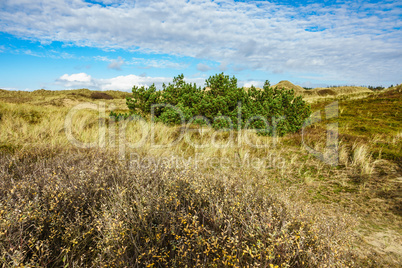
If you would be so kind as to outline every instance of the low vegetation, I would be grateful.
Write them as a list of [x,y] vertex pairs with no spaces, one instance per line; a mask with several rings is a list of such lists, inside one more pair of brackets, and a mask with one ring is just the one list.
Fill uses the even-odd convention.
[[[304,102],[301,96],[296,97],[293,89],[272,88],[267,80],[262,90],[252,87],[247,90],[238,87],[236,78],[227,76],[222,73],[210,77],[206,81],[206,87],[202,89],[193,84],[186,83],[182,74],[174,78],[173,82],[159,90],[152,84],[149,88],[133,86],[133,96],[127,99],[127,104],[132,114],[139,114],[143,116],[148,116],[152,113],[153,120],[160,121],[166,124],[176,124],[193,123],[211,126],[216,129],[259,129],[258,133],[282,136],[287,133],[294,133],[301,129],[304,121],[311,114],[309,105]],[[112,113],[112,116],[118,117],[118,114]],[[127,118],[129,115],[119,115]]]
[[249,177],[247,181],[235,175],[218,177],[193,170],[189,168],[175,169],[168,166],[162,166],[155,169],[139,166],[135,169],[131,169],[112,154],[94,151],[74,152],[44,150],[39,152],[21,152],[15,155],[1,158],[1,188],[0,208],[2,220],[0,224],[0,259],[4,266],[66,266],[128,266],[132,267],[157,266],[228,266],[243,267],[249,265],[304,267],[308,266],[335,265],[340,266],[353,264],[353,257],[348,250],[346,226],[339,220],[328,221],[306,209],[296,206],[284,197],[272,194],[269,181],[261,177]]
[[[233,266],[296,267],[398,267],[402,260],[401,251],[401,169],[400,154],[402,141],[401,86],[356,97],[352,95],[323,96],[310,102],[312,111],[322,111],[336,99],[339,106],[338,116],[315,123],[305,129],[279,137],[262,136],[251,129],[217,132],[204,125],[185,125],[185,132],[181,126],[146,120],[114,121],[108,113],[130,113],[125,99],[130,93],[104,92],[114,98],[94,97],[90,90],[20,92],[0,91],[0,267],[26,266],[43,267],[73,266],[160,267],[204,266],[221,267]],[[323,153],[327,145],[327,124],[339,123],[339,163],[335,166],[328,165],[306,151],[306,146]],[[67,137],[68,129],[81,148]],[[71,109],[88,102],[93,104],[77,110]],[[64,124],[70,115],[71,126]]]

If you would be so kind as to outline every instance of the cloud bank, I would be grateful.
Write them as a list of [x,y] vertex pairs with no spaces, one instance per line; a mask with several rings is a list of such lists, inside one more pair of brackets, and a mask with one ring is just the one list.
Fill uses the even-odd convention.
[[[0,5],[0,30],[22,38],[38,40],[44,43],[59,41],[72,45],[96,47],[108,49],[120,48],[145,53],[163,53],[171,55],[186,56],[219,62],[223,71],[228,64],[238,69],[262,70],[273,73],[288,72],[299,76],[314,75],[324,80],[343,80],[350,83],[370,83],[382,81],[399,82],[402,71],[402,5],[400,1],[382,1],[376,4],[364,1],[338,1],[336,5],[326,6],[318,4],[312,4],[304,6],[286,6],[264,1],[236,2],[229,0],[208,1],[204,0],[172,0],[160,1],[152,0],[124,1],[115,0],[93,1],[71,0],[1,0]],[[109,68],[119,70],[124,62],[117,60],[109,64]],[[206,71],[209,66],[199,65],[197,70]]]
[[[77,73],[75,74],[65,74],[60,77],[56,80],[56,84],[60,85],[66,88],[87,88],[105,91],[106,90],[111,90],[130,91],[134,85],[137,86],[143,86],[148,87],[153,84],[159,89],[161,89],[163,83],[167,84],[173,80],[169,77],[152,77],[141,75],[133,75],[119,76],[107,79],[103,79],[95,78],[85,73]],[[195,83],[199,86],[203,86],[206,79],[200,78],[185,78],[186,82],[191,83]]]

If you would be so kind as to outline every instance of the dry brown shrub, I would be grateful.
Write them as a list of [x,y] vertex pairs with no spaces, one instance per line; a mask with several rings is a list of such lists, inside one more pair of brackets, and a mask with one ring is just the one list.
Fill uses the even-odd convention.
[[130,162],[120,161],[115,154],[93,150],[40,150],[20,152],[0,155],[0,215],[0,259],[4,267],[20,266],[102,266],[133,267],[156,266],[160,267],[229,266],[240,267],[251,266],[274,267],[344,267],[353,265],[354,256],[348,245],[348,230],[343,219],[328,218],[282,196],[269,193],[270,182],[262,177],[251,178],[238,176],[200,173],[190,168],[174,169],[165,164],[154,167],[139,165],[131,166]]
[[113,99],[113,97],[106,93],[102,92],[95,92],[91,93],[91,98],[94,99]]
[[336,91],[335,91],[332,89],[320,89],[322,90],[318,90],[317,93],[317,94],[321,96],[330,95],[332,96],[337,95]]

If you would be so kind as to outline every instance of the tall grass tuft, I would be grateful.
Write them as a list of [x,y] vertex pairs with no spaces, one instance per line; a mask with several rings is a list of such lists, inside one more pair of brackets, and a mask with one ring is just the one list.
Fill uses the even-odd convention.
[[355,143],[353,146],[352,151],[353,149],[353,155],[352,166],[356,167],[360,170],[362,175],[370,175],[373,173],[374,169],[373,160],[369,150],[368,146],[364,144],[359,144]]

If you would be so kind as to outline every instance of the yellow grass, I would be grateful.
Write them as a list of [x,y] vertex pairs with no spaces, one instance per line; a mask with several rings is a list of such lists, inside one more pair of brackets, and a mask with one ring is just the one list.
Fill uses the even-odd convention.
[[[121,250],[135,239],[135,245],[143,245],[147,250],[141,264],[150,264],[155,260],[153,253],[162,254],[161,248],[156,246],[166,234],[161,230],[151,229],[152,222],[138,220],[140,216],[150,215],[159,221],[162,210],[156,210],[157,205],[168,204],[165,209],[176,207],[174,194],[183,194],[178,189],[191,189],[183,206],[172,214],[182,236],[182,243],[193,243],[192,237],[206,238],[207,233],[201,231],[193,217],[201,217],[200,208],[196,206],[196,200],[213,200],[213,205],[202,208],[211,212],[211,220],[221,223],[245,220],[255,234],[266,222],[273,224],[268,217],[268,206],[259,207],[259,201],[269,196],[288,211],[285,215],[302,224],[310,223],[320,240],[319,249],[314,257],[330,266],[356,265],[361,266],[373,265],[396,266],[401,256],[392,251],[378,256],[371,255],[379,249],[349,235],[357,228],[375,236],[377,226],[399,233],[400,216],[392,210],[395,203],[388,201],[368,202],[373,196],[390,197],[397,187],[389,181],[395,179],[395,164],[381,159],[381,166],[377,166],[369,143],[384,142],[393,146],[400,143],[402,136],[400,131],[387,140],[382,136],[376,136],[364,141],[353,141],[341,138],[339,146],[339,165],[335,167],[325,164],[305,150],[305,144],[320,152],[325,152],[326,132],[320,133],[319,127],[313,126],[304,145],[300,133],[278,138],[257,136],[253,131],[218,133],[208,128],[200,129],[194,126],[174,127],[142,120],[114,122],[107,116],[111,110],[126,111],[124,93],[108,92],[117,99],[92,99],[88,89],[62,92],[37,91],[32,93],[0,91],[0,142],[1,160],[4,165],[0,170],[10,180],[10,184],[2,187],[7,194],[13,189],[26,199],[29,195],[22,189],[36,189],[45,180],[51,179],[48,190],[49,197],[56,205],[78,197],[69,183],[70,179],[85,188],[88,193],[101,192],[109,187],[106,199],[101,199],[96,214],[98,222],[92,222],[79,218],[85,233],[98,228],[98,265],[109,262],[118,266],[118,261],[123,255],[128,264],[129,255]],[[54,223],[70,229],[61,238],[87,242],[78,231],[66,222],[54,218]],[[21,210],[32,218],[41,219],[31,208],[40,209],[33,202],[29,207],[21,203]],[[222,233],[220,250],[225,249],[226,261],[239,256],[228,252],[226,246],[231,246]],[[302,235],[285,231],[287,237],[281,237],[287,244],[297,247],[296,237]],[[16,211],[8,214],[9,220],[17,222],[24,215]],[[253,260],[253,250],[259,251],[257,238],[254,249],[249,244],[248,261]],[[22,261],[23,252],[14,251],[15,264]],[[88,108],[74,112],[74,106],[88,102]],[[278,264],[291,265],[291,261],[274,256]],[[80,265],[80,260],[68,261],[74,255],[66,253],[68,264]],[[11,183],[17,176],[30,179],[20,181],[14,188]],[[134,232],[136,228],[147,234],[142,241]],[[340,133],[351,133],[346,125],[341,125]],[[69,128],[77,144],[68,139]],[[324,251],[324,245],[330,245],[335,251]],[[185,259],[184,251],[193,249],[183,248],[179,259]],[[135,201],[138,205],[136,213],[131,212]],[[321,266],[318,262],[308,262],[310,266]],[[78,144],[93,149],[77,149]],[[215,241],[204,243],[204,250]],[[167,184],[168,194],[160,187]],[[78,248],[66,247],[74,251],[79,255]],[[71,125],[66,125],[66,118],[71,118]],[[194,264],[195,257],[186,263]],[[386,171],[388,178],[381,177]],[[74,213],[81,213],[78,207]],[[153,244],[147,244],[148,238]]]
[[300,93],[306,90],[300,86],[296,85],[295,85],[288,81],[284,80],[285,81],[280,81],[280,82],[272,86],[274,87],[283,88],[289,90],[289,89],[293,89],[295,92],[296,93]]
[[363,175],[370,175],[372,174],[374,169],[373,165],[373,161],[371,155],[370,155],[368,146],[364,144],[361,145],[355,144],[353,146],[353,153],[352,166],[355,166],[361,169],[362,176]]

